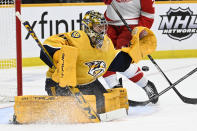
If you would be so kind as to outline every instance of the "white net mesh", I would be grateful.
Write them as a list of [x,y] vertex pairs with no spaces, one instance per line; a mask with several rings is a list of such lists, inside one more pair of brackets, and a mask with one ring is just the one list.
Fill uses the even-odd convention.
[[15,14],[15,4],[14,0],[0,0],[0,17],[1,15],[0,22],[0,102],[4,101],[8,101],[13,100],[14,96],[16,96],[17,92],[17,86],[16,67],[16,33]]

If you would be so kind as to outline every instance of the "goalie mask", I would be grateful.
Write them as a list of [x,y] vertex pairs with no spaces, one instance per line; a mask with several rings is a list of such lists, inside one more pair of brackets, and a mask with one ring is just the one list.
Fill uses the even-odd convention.
[[101,48],[103,44],[104,38],[105,33],[106,35],[107,26],[107,22],[104,17],[104,15],[96,11],[92,10],[87,12],[82,20],[82,30],[90,37],[91,41],[91,45],[95,48],[95,47],[97,48]]

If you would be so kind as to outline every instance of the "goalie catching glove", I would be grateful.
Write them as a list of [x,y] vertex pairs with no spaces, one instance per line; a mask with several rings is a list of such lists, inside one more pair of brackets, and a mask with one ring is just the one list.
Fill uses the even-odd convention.
[[148,28],[139,26],[140,27],[135,27],[133,31],[132,32],[132,38],[131,43],[132,43],[130,47],[128,48],[122,48],[122,51],[126,52],[131,56],[134,63],[136,63],[143,59],[146,56],[150,54],[156,50],[157,45],[157,41],[154,33],[149,29]]

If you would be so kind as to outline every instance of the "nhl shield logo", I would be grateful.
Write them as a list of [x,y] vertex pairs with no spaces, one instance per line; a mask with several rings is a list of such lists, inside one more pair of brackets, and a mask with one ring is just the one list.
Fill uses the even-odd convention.
[[160,15],[162,19],[158,30],[163,30],[163,33],[161,34],[166,34],[171,38],[175,40],[177,40],[181,41],[187,39],[193,35],[193,34],[197,32],[197,23],[195,23],[196,21],[197,15],[194,15],[192,11],[191,11],[189,7],[185,9],[183,9],[180,7],[176,9],[174,9],[170,8],[166,15]]
[[93,62],[88,62],[84,64],[87,65],[89,68],[88,74],[89,74],[94,77],[96,77],[103,73],[104,71],[105,73],[106,67],[106,63],[105,65],[104,61],[91,61]]

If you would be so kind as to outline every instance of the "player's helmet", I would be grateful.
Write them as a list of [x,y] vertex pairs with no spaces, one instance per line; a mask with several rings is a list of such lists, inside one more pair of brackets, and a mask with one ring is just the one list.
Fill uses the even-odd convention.
[[105,20],[104,15],[96,11],[92,10],[87,12],[86,13],[83,19],[82,20],[82,30],[90,37],[92,46],[97,48],[101,48],[103,44],[104,36],[106,34],[107,26],[108,25],[106,19]]

